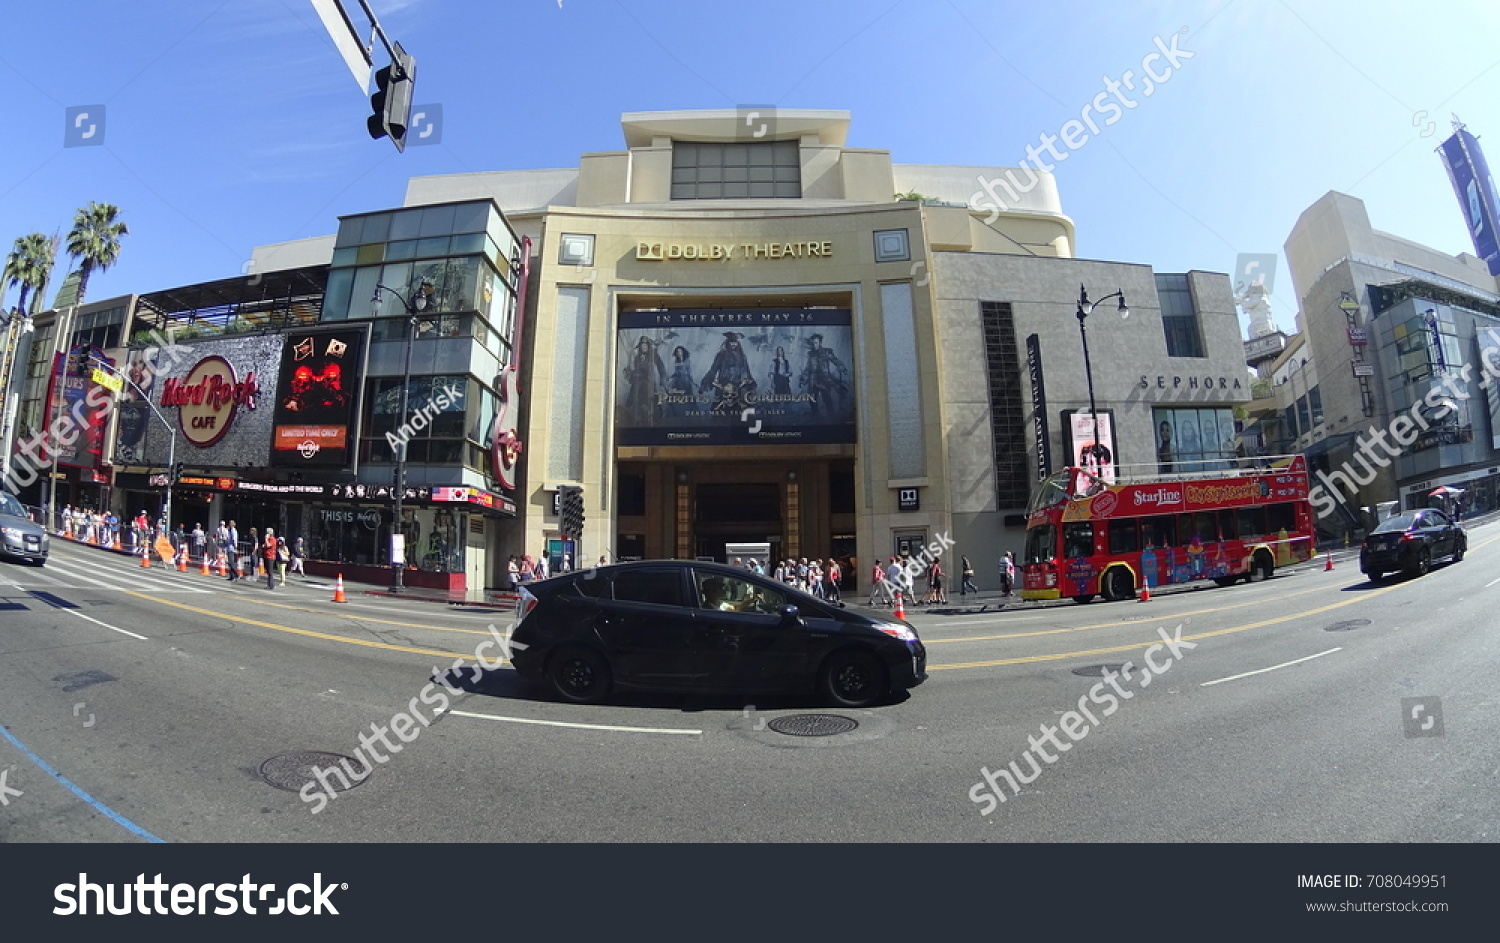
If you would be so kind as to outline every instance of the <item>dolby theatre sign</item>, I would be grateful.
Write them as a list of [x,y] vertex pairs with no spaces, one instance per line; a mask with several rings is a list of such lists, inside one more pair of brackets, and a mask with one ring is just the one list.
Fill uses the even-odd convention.
[[223,357],[215,355],[203,358],[182,379],[172,378],[166,379],[159,405],[178,408],[180,428],[188,441],[199,448],[207,448],[216,444],[227,434],[240,408],[255,410],[259,387],[254,371],[247,372],[243,380],[238,378],[232,365]]

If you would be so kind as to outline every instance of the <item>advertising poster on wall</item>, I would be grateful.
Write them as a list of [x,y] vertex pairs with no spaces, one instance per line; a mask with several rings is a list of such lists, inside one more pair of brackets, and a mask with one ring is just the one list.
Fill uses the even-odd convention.
[[271,465],[281,467],[347,468],[354,457],[355,428],[368,328],[362,327],[336,330],[306,331],[288,334],[282,352],[272,428]]
[[115,361],[104,356],[103,351],[96,347],[82,345],[73,348],[64,362],[63,376],[56,378],[55,390],[59,400],[53,418],[69,417],[78,423],[79,434],[70,441],[60,440],[56,461],[58,465],[97,470],[102,467],[104,437],[114,396],[112,392],[103,389],[91,394],[98,384],[91,378],[97,363],[112,371]]
[[1447,170],[1471,235],[1476,254],[1487,263],[1491,275],[1500,275],[1500,235],[1496,232],[1500,223],[1500,209],[1494,183],[1478,139],[1460,125],[1456,127],[1455,133],[1438,148]]
[[[1492,447],[1500,450],[1500,383],[1491,382],[1486,387],[1486,397],[1489,411]],[[1500,327],[1480,327],[1476,332],[1476,338],[1479,349],[1479,362],[1483,368],[1487,368],[1491,361],[1485,358],[1485,350],[1500,350]]]
[[1197,472],[1229,467],[1237,455],[1236,433],[1232,408],[1158,408],[1153,411],[1158,472],[1164,474],[1178,472]]
[[[1068,464],[1074,465],[1111,484],[1115,483],[1118,452],[1113,431],[1113,412],[1109,409],[1102,409],[1097,411],[1097,434],[1095,430],[1095,417],[1087,410],[1066,410],[1062,412],[1065,438],[1070,444]],[[1095,443],[1102,446],[1102,452],[1096,452]]]
[[621,313],[617,339],[616,414],[617,443],[623,446],[743,444],[830,444],[855,442],[855,386],[851,316],[848,309],[653,310]]

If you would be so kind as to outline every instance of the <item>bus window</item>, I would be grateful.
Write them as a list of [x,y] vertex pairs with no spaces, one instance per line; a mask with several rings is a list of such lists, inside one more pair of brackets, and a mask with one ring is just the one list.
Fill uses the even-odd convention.
[[1260,537],[1266,533],[1264,507],[1259,507],[1239,508],[1237,512],[1239,537],[1243,540],[1248,540]]
[[1044,525],[1028,530],[1024,553],[1023,564],[1051,563],[1056,557],[1056,533],[1053,525]]
[[1231,509],[1225,509],[1218,512],[1221,540],[1232,540],[1238,537],[1237,517],[1235,511]]
[[1110,521],[1108,527],[1109,550],[1110,554],[1120,554],[1137,552],[1139,548],[1137,537],[1137,522],[1133,519]]
[[1064,558],[1088,557],[1094,555],[1094,535],[1092,522],[1072,522],[1064,525]]
[[1282,529],[1293,533],[1296,529],[1296,520],[1295,505],[1288,503],[1279,503],[1267,507],[1268,527],[1267,533],[1274,534],[1279,533]]
[[1179,528],[1185,543],[1191,543],[1195,538],[1202,543],[1212,543],[1218,539],[1215,515],[1211,512],[1202,511],[1189,514],[1181,515],[1184,524]]
[[1177,546],[1175,520],[1172,516],[1159,516],[1141,519],[1142,546],[1160,548]]

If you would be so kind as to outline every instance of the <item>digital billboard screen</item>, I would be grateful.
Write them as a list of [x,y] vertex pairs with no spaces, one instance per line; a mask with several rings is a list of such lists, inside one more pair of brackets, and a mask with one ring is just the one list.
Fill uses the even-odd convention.
[[764,309],[630,311],[621,314],[617,340],[615,413],[617,444],[626,446],[760,444],[833,444],[855,442],[855,387],[851,314],[847,309]]
[[335,330],[313,330],[288,333],[282,353],[272,429],[271,455],[273,467],[349,467],[353,456],[359,395],[363,374],[368,328],[360,327]]

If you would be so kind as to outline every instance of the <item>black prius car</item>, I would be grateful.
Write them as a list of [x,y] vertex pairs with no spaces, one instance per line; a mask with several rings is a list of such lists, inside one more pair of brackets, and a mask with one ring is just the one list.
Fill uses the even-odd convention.
[[836,706],[862,707],[926,680],[926,652],[914,629],[903,621],[821,600],[745,570],[717,564],[675,560],[620,564],[570,573],[524,587],[519,622],[512,635],[514,667],[522,677],[548,684],[564,701],[598,704],[616,690],[680,691],[698,693],[815,693]]
[[1402,571],[1415,577],[1426,574],[1435,560],[1450,556],[1454,562],[1462,561],[1467,549],[1467,536],[1461,526],[1437,508],[1407,512],[1391,517],[1377,526],[1364,540],[1360,555],[1360,569],[1373,582],[1379,581],[1388,572]]

